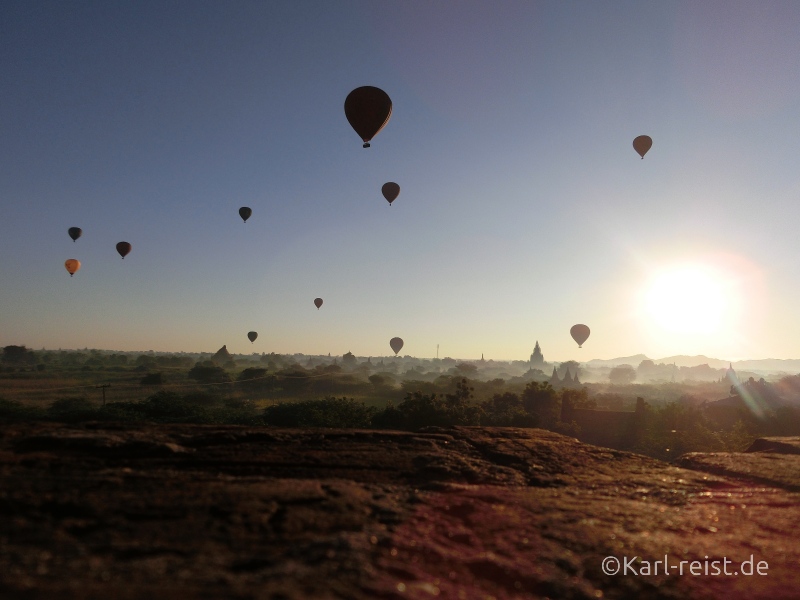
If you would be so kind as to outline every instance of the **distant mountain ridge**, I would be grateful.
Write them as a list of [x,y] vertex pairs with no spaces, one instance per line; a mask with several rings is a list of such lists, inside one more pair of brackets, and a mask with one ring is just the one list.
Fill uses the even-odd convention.
[[699,355],[692,356],[684,355],[678,355],[657,359],[649,359],[644,353],[631,356],[608,359],[594,359],[584,363],[588,367],[593,368],[612,367],[627,364],[637,367],[644,360],[652,360],[656,364],[674,364],[678,367],[691,367],[706,364],[715,369],[727,368],[731,364],[735,370],[742,370],[762,372],[775,372],[800,373],[800,359],[755,359],[736,361],[730,361]]
[[641,361],[650,359],[646,355],[642,354],[638,354],[632,356],[609,359],[593,359],[582,364],[592,368],[613,367],[625,364],[631,365],[635,367],[639,365]]

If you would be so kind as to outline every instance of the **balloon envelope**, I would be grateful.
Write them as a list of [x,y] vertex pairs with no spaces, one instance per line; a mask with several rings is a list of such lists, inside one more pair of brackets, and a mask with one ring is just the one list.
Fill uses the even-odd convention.
[[640,135],[634,139],[633,144],[634,149],[641,157],[643,159],[645,154],[648,152],[652,145],[652,140],[649,136],[645,135]]
[[403,340],[399,337],[395,337],[390,340],[390,346],[396,355],[397,355],[402,348],[404,344]]
[[399,195],[400,191],[400,187],[397,183],[391,182],[386,182],[382,187],[382,193],[390,205]]
[[252,342],[254,342],[258,336],[257,332],[253,331],[249,331],[247,335],[248,339]]
[[82,235],[82,231],[81,228],[75,227],[71,227],[68,229],[68,233],[72,240],[75,241]]
[[69,259],[65,261],[65,267],[71,276],[80,269],[81,263],[76,259]]
[[123,259],[131,250],[131,244],[123,241],[116,244],[117,251]]
[[252,214],[252,212],[251,208],[247,207],[241,207],[239,210],[239,214],[240,216],[243,220],[245,223]]
[[588,338],[590,334],[590,330],[588,326],[581,324],[575,324],[570,330],[571,335],[578,344],[580,348],[582,345]]
[[315,306],[319,309],[323,303],[323,300],[320,298],[316,298],[314,301]]
[[351,91],[346,98],[344,107],[347,120],[365,144],[362,146],[366,148],[370,146],[369,142],[386,124],[391,116],[392,108],[392,102],[388,95],[381,89],[371,86],[363,86]]

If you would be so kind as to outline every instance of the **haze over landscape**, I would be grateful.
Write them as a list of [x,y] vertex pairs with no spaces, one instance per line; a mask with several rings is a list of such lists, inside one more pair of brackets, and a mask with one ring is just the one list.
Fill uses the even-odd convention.
[[800,586],[800,358],[799,196],[800,2],[785,0],[572,1],[164,0],[0,0],[0,594],[0,598],[308,599],[735,598],[794,599]]
[[[794,141],[800,130],[800,5],[792,2],[558,3],[191,2],[77,3],[4,1],[0,28],[0,191],[4,229],[0,242],[0,346],[213,352],[225,343],[231,353],[387,356],[390,337],[403,337],[403,355],[525,360],[538,339],[552,361],[704,355],[721,361],[798,358],[800,279],[797,275],[800,178]],[[343,102],[350,91],[365,84],[382,88],[394,102],[391,119],[366,150],[344,117]],[[592,335],[580,350],[568,333],[574,323],[588,324]],[[632,148],[632,139],[646,133],[654,144],[643,160]],[[396,181],[402,190],[391,206],[381,197],[381,185]],[[70,278],[63,266],[68,257],[81,260],[81,270]],[[122,239],[133,246],[123,262],[114,248]],[[254,211],[245,224],[237,213],[241,205]],[[74,243],[66,233],[74,225],[84,232]]]

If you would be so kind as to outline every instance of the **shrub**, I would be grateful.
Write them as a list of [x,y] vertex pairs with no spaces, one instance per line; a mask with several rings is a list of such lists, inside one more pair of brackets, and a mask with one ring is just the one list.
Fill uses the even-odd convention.
[[376,408],[367,406],[362,402],[358,402],[353,399],[328,397],[322,400],[314,400],[292,403],[283,403],[268,407],[264,411],[263,419],[266,424],[281,427],[319,427],[342,428],[369,428],[372,424],[373,417],[378,412]]
[[41,408],[24,405],[18,402],[0,399],[0,423],[15,423],[42,419],[44,416],[44,412]]
[[260,379],[266,377],[267,369],[265,368],[250,367],[243,370],[237,378],[237,381],[243,381],[256,379]]
[[47,411],[47,416],[52,418],[60,422],[76,422],[94,420],[98,417],[98,409],[96,405],[85,398],[81,397],[65,398],[54,401]]
[[163,385],[163,375],[160,371],[155,373],[150,373],[143,377],[140,381],[141,385]]

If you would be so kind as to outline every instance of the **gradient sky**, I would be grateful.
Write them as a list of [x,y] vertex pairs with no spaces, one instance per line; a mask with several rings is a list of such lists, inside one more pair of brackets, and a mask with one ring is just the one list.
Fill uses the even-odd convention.
[[[525,359],[538,339],[548,360],[701,354],[723,358],[798,358],[800,287],[800,162],[800,2],[639,2],[217,1],[58,2],[0,0],[0,346],[213,352],[225,343],[231,352],[388,355],[391,336],[405,339],[404,354],[464,358]],[[713,325],[668,332],[648,297],[649,283],[677,269],[711,274],[713,291],[697,295],[726,299]],[[362,84],[383,88],[393,100],[392,118],[366,150],[344,117],[344,98]],[[568,334],[575,322],[590,325],[592,335],[580,351]],[[379,193],[386,180],[399,183],[402,192],[391,208]],[[642,133],[655,142],[643,161],[630,145]],[[62,265],[67,258],[79,258],[83,268],[71,279]],[[123,239],[134,247],[123,262],[113,247]],[[246,225],[236,213],[243,204],[254,210]],[[84,229],[76,244],[66,233],[71,225]],[[254,345],[245,336],[252,329],[260,334]]]

